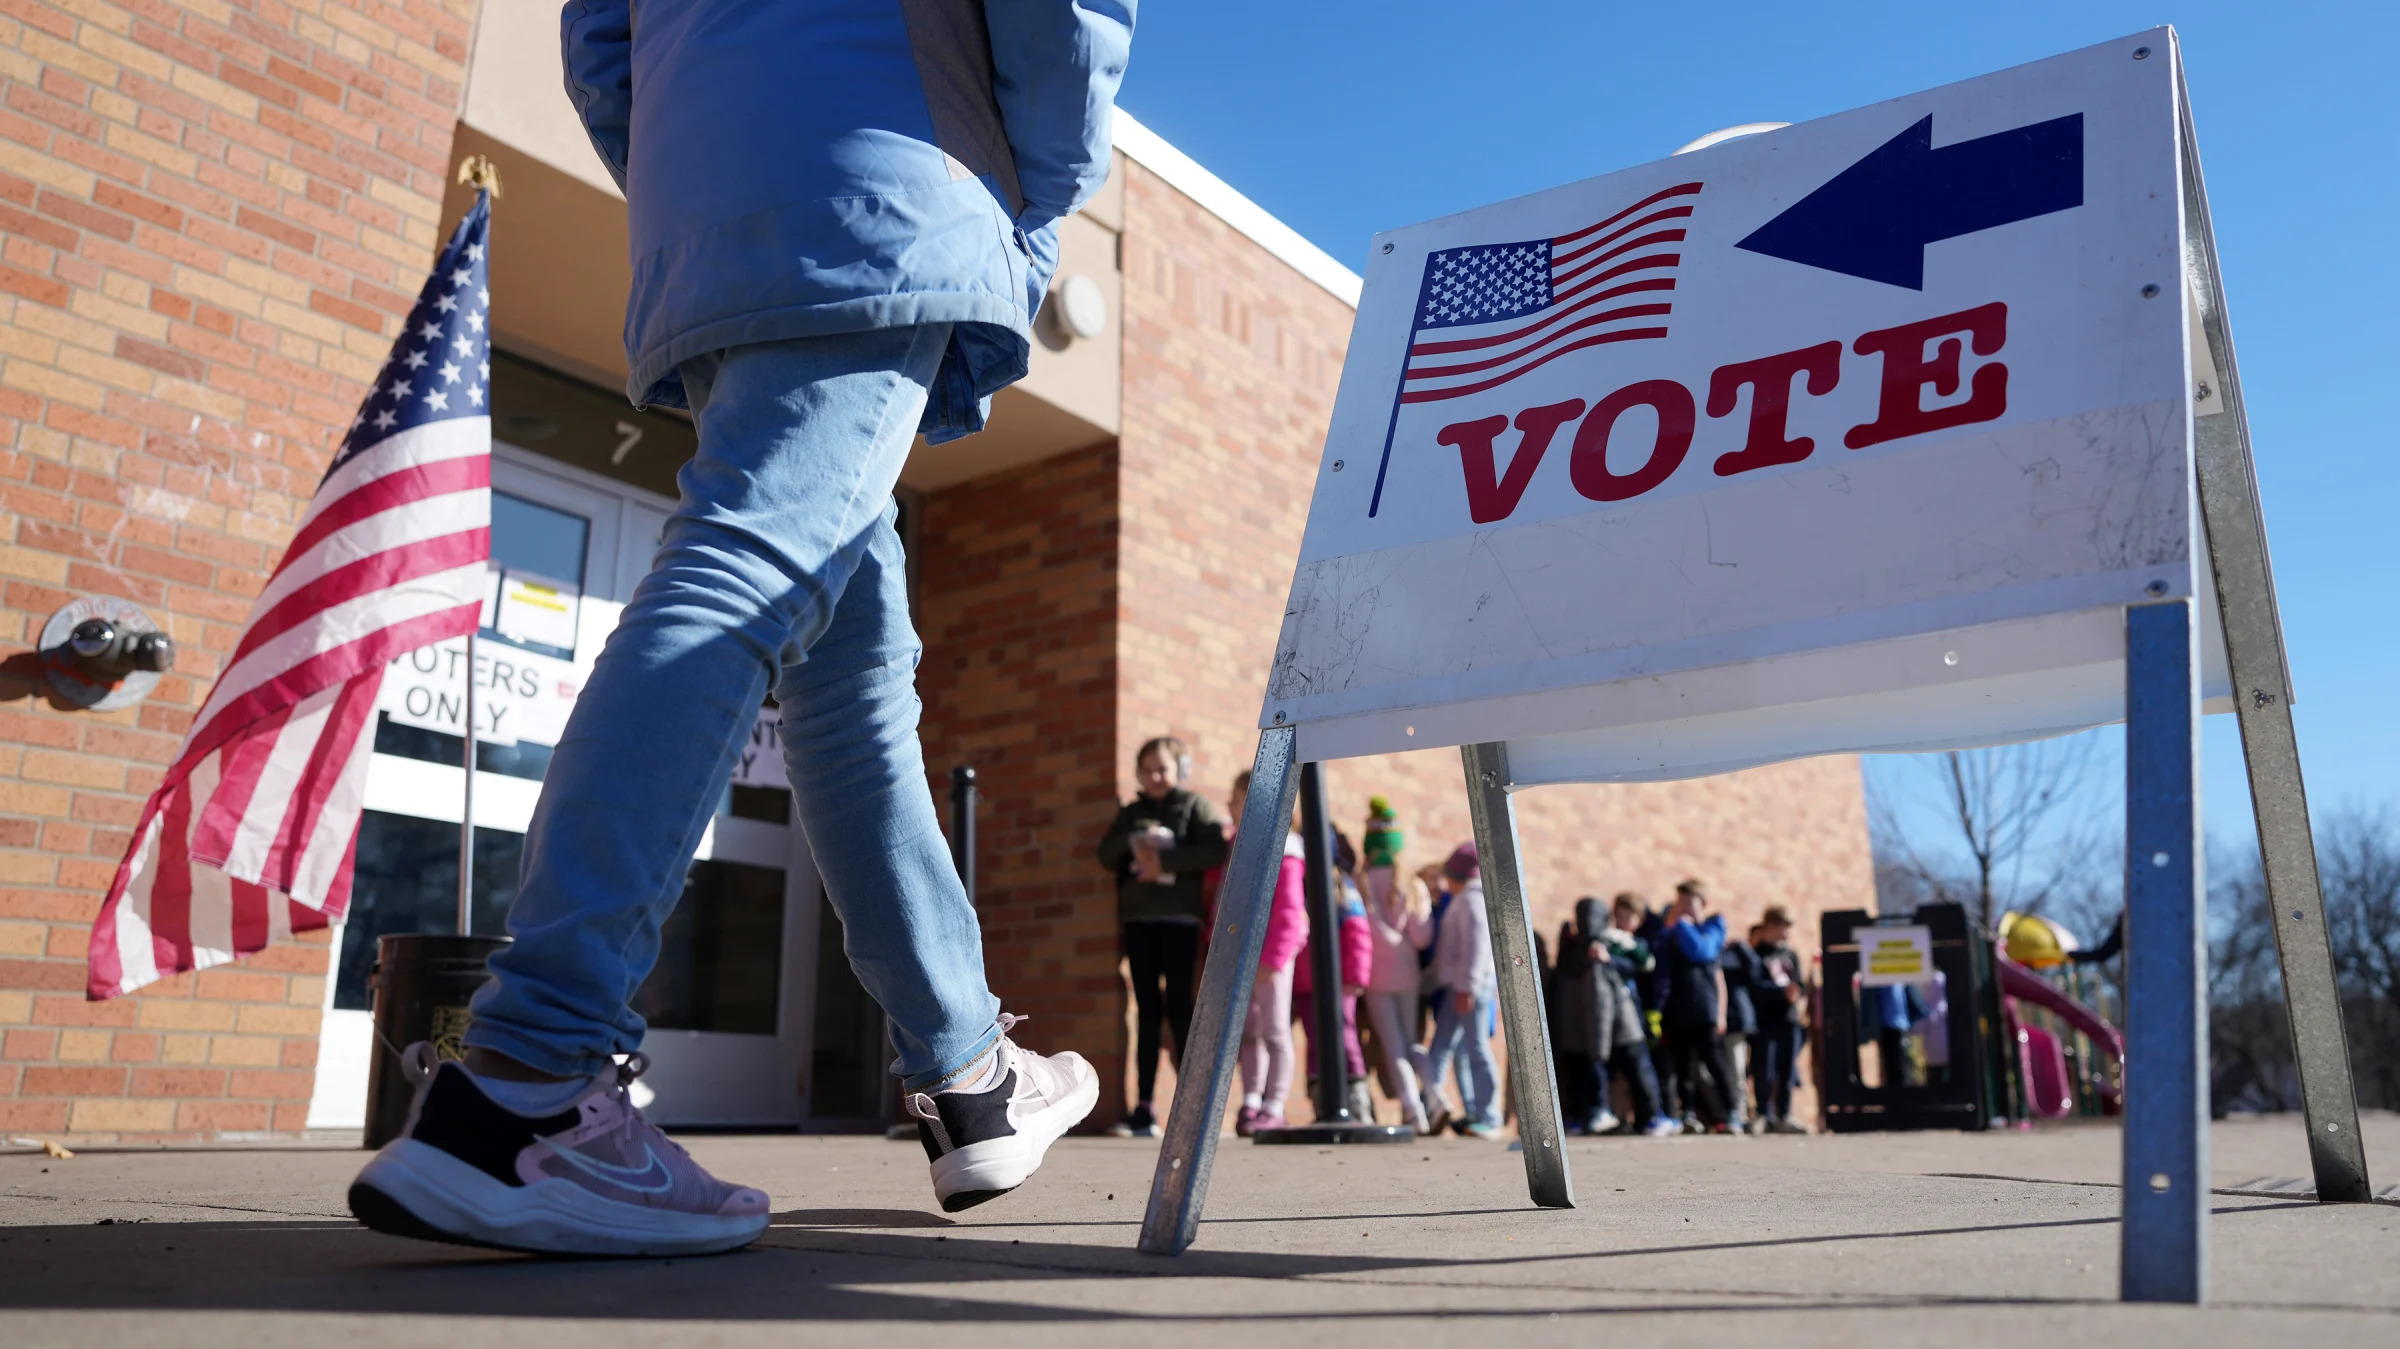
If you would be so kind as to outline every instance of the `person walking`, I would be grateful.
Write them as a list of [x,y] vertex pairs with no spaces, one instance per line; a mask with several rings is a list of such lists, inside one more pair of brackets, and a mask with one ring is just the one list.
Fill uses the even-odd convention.
[[1136,755],[1137,796],[1121,808],[1097,846],[1098,863],[1115,874],[1120,937],[1135,1006],[1137,1098],[1132,1110],[1111,1131],[1119,1136],[1154,1137],[1158,1133],[1153,1097],[1163,1028],[1172,1033],[1176,1065],[1189,1034],[1203,914],[1203,880],[1208,870],[1225,864],[1229,850],[1224,826],[1211,803],[1183,786],[1190,767],[1190,749],[1176,737],[1158,737],[1143,743]]
[[942,442],[981,429],[991,396],[1026,373],[1032,325],[1058,258],[1057,224],[1099,190],[1111,169],[1111,110],[1128,58],[1136,4],[957,7],[861,0],[795,6],[661,0],[570,1],[561,18],[566,85],[596,151],[627,199],[633,272],[625,328],[634,403],[690,408],[698,442],[652,564],[607,640],[556,748],[529,828],[507,946],[472,1003],[464,1063],[407,1055],[421,1080],[405,1132],[367,1163],[348,1193],[352,1212],[377,1231],[543,1253],[676,1255],[734,1250],[766,1229],[767,1194],[717,1180],[642,1117],[631,1099],[647,1025],[632,1007],[748,730],[770,688],[780,706],[792,796],[862,985],[889,1016],[906,1108],[918,1120],[937,1200],[954,1211],[1017,1188],[1097,1101],[1097,1074],[1078,1054],[1039,1055],[1018,1045],[983,970],[981,934],[939,827],[918,744],[917,659],[893,489],[916,436]]
[[1789,911],[1779,904],[1765,909],[1755,942],[1759,974],[1754,1000],[1758,1026],[1752,1062],[1757,1108],[1766,1132],[1783,1134],[1808,1132],[1790,1118],[1792,1094],[1798,1079],[1798,1057],[1804,1041],[1807,992],[1804,968],[1789,940],[1792,925]]
[[[1239,1059],[1245,1097],[1237,1112],[1236,1133],[1247,1138],[1259,1130],[1285,1127],[1285,1107],[1294,1075],[1294,1046],[1292,1034],[1294,964],[1308,938],[1304,885],[1305,855],[1296,810],[1287,832],[1250,1001],[1245,1016]],[[1237,821],[1243,813],[1251,775],[1246,771],[1237,778],[1230,808]]]
[[1443,866],[1454,891],[1435,938],[1432,979],[1439,993],[1425,1090],[1428,1115],[1438,1111],[1441,1078],[1455,1059],[1458,1070],[1461,1117],[1456,1129],[1460,1134],[1485,1139],[1498,1138],[1500,1123],[1496,1065],[1484,1027],[1496,1001],[1496,980],[1476,845],[1471,841],[1458,845]]
[[1419,955],[1432,943],[1431,900],[1421,879],[1405,874],[1400,859],[1404,836],[1386,800],[1377,796],[1370,801],[1370,818],[1362,839],[1364,850],[1364,907],[1370,935],[1369,973],[1362,999],[1366,1024],[1376,1047],[1379,1076],[1386,1092],[1400,1103],[1403,1121],[1423,1136],[1433,1130],[1425,1105],[1423,1084],[1430,1076],[1426,1056],[1414,1033],[1423,972]]
[[1681,1090],[1683,1107],[1717,1131],[1738,1132],[1743,1128],[1742,1097],[1723,1054],[1720,959],[1726,938],[1723,917],[1707,913],[1708,898],[1703,884],[1695,879],[1681,883],[1663,921],[1663,942],[1658,954],[1668,991],[1662,1017],[1662,1042]]

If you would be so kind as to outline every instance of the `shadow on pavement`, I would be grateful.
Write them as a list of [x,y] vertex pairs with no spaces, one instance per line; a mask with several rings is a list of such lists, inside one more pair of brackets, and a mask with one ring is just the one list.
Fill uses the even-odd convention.
[[[345,1220],[107,1223],[0,1227],[0,1310],[215,1310],[695,1321],[1140,1322],[1309,1319],[1319,1313],[1258,1309],[1193,1313],[1136,1310],[1130,1298],[1114,1306],[1065,1305],[1037,1287],[1043,1281],[1146,1278],[1292,1281],[1415,1270],[1445,1272],[1464,1303],[1488,1295],[1489,1306],[1444,1305],[1444,1315],[1550,1316],[1578,1292],[1549,1282],[1541,1306],[1528,1306],[1522,1290],[1473,1288],[1474,1270],[1669,1254],[1695,1255],[1769,1247],[1887,1241],[2115,1224],[2114,1216],[1928,1229],[1797,1235],[1785,1238],[1451,1259],[1409,1254],[1344,1254],[1196,1249],[1170,1261],[1132,1251],[1130,1223],[1122,1242],[1082,1243],[987,1236],[938,1216],[901,1209],[815,1209],[782,1212],[760,1244],[736,1255],[668,1260],[550,1260],[440,1246],[380,1235]],[[2056,1299],[1896,1296],[1826,1300],[1684,1294],[1637,1302],[1573,1307],[1577,1315],[1703,1310],[1788,1312],[1810,1306],[1859,1308]],[[2314,1204],[2219,1208],[2220,1216]],[[1598,1284],[1582,1292],[1593,1299],[1612,1295]],[[1321,1315],[1357,1318],[1357,1309]]]
[[791,1210],[771,1215],[771,1227],[782,1228],[946,1228],[958,1225],[952,1219],[936,1214],[917,1210],[874,1208]]

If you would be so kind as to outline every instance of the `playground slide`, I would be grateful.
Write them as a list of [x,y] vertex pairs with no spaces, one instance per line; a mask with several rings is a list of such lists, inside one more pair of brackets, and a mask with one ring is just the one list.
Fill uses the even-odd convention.
[[2004,994],[2045,1008],[2088,1037],[2110,1057],[2122,1063],[2124,1048],[2121,1032],[2090,1009],[2058,989],[2026,967],[2001,956],[1996,956]]
[[2065,1118],[2073,1113],[2073,1091],[2062,1045],[2048,1030],[2037,1026],[2019,1026],[2017,1031],[2021,1065],[2033,1112],[2046,1119]]
[[[2026,967],[2003,956],[1996,956],[2004,995],[2045,1008],[2082,1033],[2106,1056],[2122,1064],[2124,1049],[2121,1033],[2112,1025]],[[2047,1118],[2059,1118],[2071,1113],[2072,1105],[2062,1045],[2045,1029],[2020,1025],[2012,1012],[2009,1017],[2034,1112]],[[2103,1093],[2113,1098],[2113,1089],[2103,1086]]]

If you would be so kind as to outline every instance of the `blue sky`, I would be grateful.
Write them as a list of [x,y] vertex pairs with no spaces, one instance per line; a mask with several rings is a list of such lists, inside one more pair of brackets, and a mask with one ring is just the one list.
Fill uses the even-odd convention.
[[[1797,122],[2173,22],[2183,41],[2299,701],[2295,709],[2314,813],[2400,805],[2400,548],[2400,247],[2400,74],[2400,4],[2018,2],[2005,5],[1723,3],[1706,7],[1589,4],[1217,0],[1145,6],[1122,102],[1135,116],[1345,263],[1360,271],[1373,232],[1654,159],[1708,130],[1758,119]],[[2205,732],[2205,801],[2212,838],[2233,843],[2250,835],[2248,800],[2232,718],[2212,717]],[[1927,776],[1883,759],[1868,771],[1902,797],[1922,799]],[[2104,776],[2119,774],[2121,734],[2102,732]]]

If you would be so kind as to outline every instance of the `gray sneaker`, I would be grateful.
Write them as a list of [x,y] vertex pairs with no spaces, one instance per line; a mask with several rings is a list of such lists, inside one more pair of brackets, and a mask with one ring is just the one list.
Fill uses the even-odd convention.
[[349,1207],[361,1222],[377,1231],[453,1243],[550,1254],[645,1256],[694,1255],[734,1250],[756,1239],[769,1224],[769,1197],[758,1189],[728,1185],[713,1177],[638,1113],[628,1088],[648,1064],[639,1052],[556,1114],[537,1118],[518,1115],[492,1101],[457,1062],[433,1063],[430,1045],[417,1044],[403,1058],[419,1085],[406,1130],[368,1163],[348,1190]]

